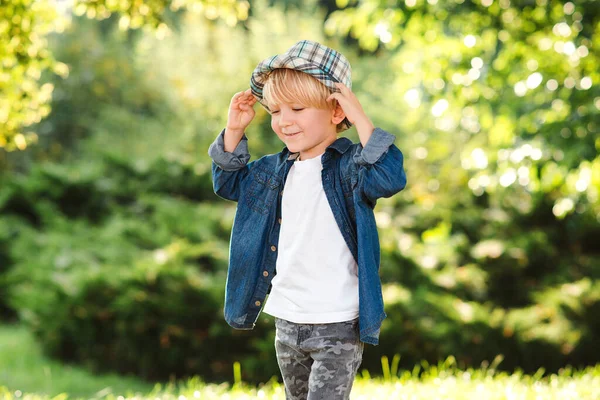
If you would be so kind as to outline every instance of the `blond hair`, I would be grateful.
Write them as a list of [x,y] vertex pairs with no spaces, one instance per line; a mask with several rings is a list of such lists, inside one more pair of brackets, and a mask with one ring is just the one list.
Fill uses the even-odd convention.
[[[264,85],[263,92],[263,98],[270,108],[281,103],[290,104],[295,104],[322,109],[327,109],[334,110],[336,103],[335,101],[326,102],[331,93],[330,89],[313,77],[308,74],[297,70],[286,68],[273,69]],[[342,122],[337,125],[337,133],[345,130]]]

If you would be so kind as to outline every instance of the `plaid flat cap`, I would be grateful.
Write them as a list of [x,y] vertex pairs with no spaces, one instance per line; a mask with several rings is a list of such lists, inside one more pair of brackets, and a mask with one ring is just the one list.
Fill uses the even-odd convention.
[[[322,83],[333,92],[340,92],[335,83],[340,82],[350,88],[352,84],[351,77],[351,69],[349,61],[340,53],[319,43],[307,40],[303,40],[295,44],[286,52],[282,54],[273,56],[260,62],[253,72],[251,78],[250,86],[252,93],[257,99],[262,106],[269,110],[263,98],[263,92],[264,84],[268,78],[270,73],[275,69],[284,68],[294,69],[308,74],[312,76]],[[348,129],[352,125],[346,117],[343,122],[344,129]]]

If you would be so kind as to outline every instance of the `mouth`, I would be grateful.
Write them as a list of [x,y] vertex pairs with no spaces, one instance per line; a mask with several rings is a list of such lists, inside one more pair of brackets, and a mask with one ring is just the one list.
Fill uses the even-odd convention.
[[290,133],[284,132],[283,133],[286,138],[287,137],[292,137],[296,136],[301,132],[299,131],[297,132]]

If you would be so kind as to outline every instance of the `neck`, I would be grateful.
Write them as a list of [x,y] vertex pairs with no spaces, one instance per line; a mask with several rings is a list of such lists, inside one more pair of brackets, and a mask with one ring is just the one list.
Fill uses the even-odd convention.
[[298,160],[305,160],[313,158],[324,153],[329,146],[337,140],[337,135],[327,139],[322,142],[316,147],[312,148],[306,152],[300,151],[299,155]]

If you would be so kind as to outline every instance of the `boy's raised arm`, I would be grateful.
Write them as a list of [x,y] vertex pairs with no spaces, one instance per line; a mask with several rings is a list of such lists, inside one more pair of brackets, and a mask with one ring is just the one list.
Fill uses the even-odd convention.
[[341,91],[332,93],[328,98],[327,101],[336,100],[342,109],[346,117],[351,123],[355,125],[362,145],[364,148],[369,140],[375,128],[370,119],[364,111],[356,95],[345,85],[341,83],[336,83],[335,86]]
[[232,98],[228,113],[228,119],[226,127],[209,147],[208,154],[213,160],[213,187],[216,194],[226,199],[235,201],[239,199],[240,183],[247,174],[248,170],[248,162],[250,158],[245,130],[255,116],[253,106],[256,100],[249,90],[236,93]]
[[240,139],[237,139],[237,143],[232,151],[226,151],[226,129],[224,129],[217,137],[210,146],[208,150],[208,153],[217,167],[224,171],[231,172],[239,170],[247,165],[250,158],[247,141],[247,138],[243,133]]
[[232,98],[229,107],[227,125],[224,134],[224,149],[228,152],[233,152],[244,135],[245,130],[254,118],[255,114],[253,106],[256,102],[256,98],[252,94],[250,88],[245,91],[236,93]]
[[406,176],[403,164],[403,153],[393,144],[395,136],[377,127],[372,133],[365,146],[357,151],[353,156],[354,161],[359,167],[359,180],[358,184],[361,191],[364,194],[371,204],[375,204],[377,199],[384,197],[390,197],[403,189],[406,185]]
[[348,87],[341,83],[336,83],[336,87],[341,91],[332,93],[327,100],[337,100],[349,121],[356,126],[362,147],[358,152],[353,155],[354,162],[359,165],[359,188],[373,206],[377,199],[383,197],[389,197],[402,190],[406,184],[406,177],[403,165],[403,156],[400,150],[393,144],[395,136],[379,128],[375,128],[373,124],[364,111],[357,97]]

